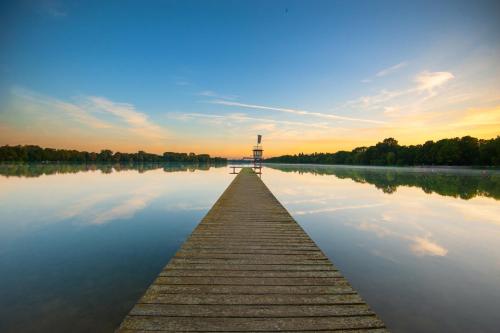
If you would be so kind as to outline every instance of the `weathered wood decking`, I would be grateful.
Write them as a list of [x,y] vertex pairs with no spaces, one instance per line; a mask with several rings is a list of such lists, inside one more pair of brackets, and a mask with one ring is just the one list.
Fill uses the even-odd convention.
[[141,331],[223,331],[227,332],[266,331],[357,331],[386,332],[384,325],[267,188],[251,169],[243,169],[230,185],[131,311],[120,326],[118,332]]

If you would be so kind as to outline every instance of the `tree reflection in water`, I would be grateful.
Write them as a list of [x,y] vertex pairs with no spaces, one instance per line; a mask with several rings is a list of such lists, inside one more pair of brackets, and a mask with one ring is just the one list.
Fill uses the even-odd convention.
[[115,172],[135,170],[141,173],[151,170],[162,169],[166,172],[180,172],[200,170],[208,170],[212,167],[225,167],[228,163],[219,163],[213,164],[205,163],[201,164],[197,163],[156,163],[134,164],[80,164],[48,163],[44,164],[40,163],[21,163],[17,164],[0,164],[0,175],[6,176],[23,177],[38,177],[44,175],[85,172],[94,171],[99,171],[105,174]]
[[285,172],[309,173],[317,175],[332,175],[341,179],[351,179],[357,182],[370,184],[388,194],[394,193],[399,186],[418,187],[428,194],[435,193],[444,196],[450,196],[467,200],[479,196],[489,197],[500,200],[500,170],[488,170],[455,168],[426,168],[382,167],[338,166],[310,165],[289,165],[269,164],[265,166]]

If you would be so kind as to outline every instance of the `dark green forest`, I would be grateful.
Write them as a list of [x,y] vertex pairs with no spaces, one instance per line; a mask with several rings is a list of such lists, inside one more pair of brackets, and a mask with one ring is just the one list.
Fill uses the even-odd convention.
[[82,163],[155,163],[172,162],[195,163],[224,163],[228,161],[224,158],[218,157],[212,157],[207,154],[203,154],[166,152],[160,155],[140,151],[136,153],[129,153],[113,152],[110,150],[103,150],[99,153],[73,150],[44,148],[35,145],[11,146],[7,145],[0,147],[0,162],[59,162]]
[[268,158],[264,162],[278,163],[331,164],[366,165],[397,166],[439,165],[458,166],[500,166],[500,136],[489,140],[479,139],[469,136],[458,138],[444,139],[437,141],[428,141],[423,144],[406,146],[398,144],[398,141],[393,138],[388,138],[373,146],[356,148],[351,151],[339,151],[335,153],[321,153],[290,155]]

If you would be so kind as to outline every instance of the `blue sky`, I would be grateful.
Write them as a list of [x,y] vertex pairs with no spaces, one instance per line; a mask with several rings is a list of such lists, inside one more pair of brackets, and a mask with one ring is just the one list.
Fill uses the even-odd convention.
[[392,135],[404,143],[417,143],[423,140],[470,134],[486,138],[499,134],[500,124],[500,3],[493,1],[260,1],[112,1],[106,2],[12,1],[0,4],[0,144],[35,144],[94,150],[105,148],[128,151],[141,149],[159,152],[167,150],[205,152],[229,156],[243,156],[257,133],[263,134],[268,154],[340,150],[373,143]]

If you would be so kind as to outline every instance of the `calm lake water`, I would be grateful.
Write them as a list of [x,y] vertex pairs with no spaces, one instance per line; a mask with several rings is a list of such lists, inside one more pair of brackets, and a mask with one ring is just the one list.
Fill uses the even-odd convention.
[[[112,332],[234,177],[227,167],[149,166],[140,168],[64,166],[0,166],[0,332]],[[499,332],[500,321],[500,171],[465,170],[271,165],[264,168],[262,178],[271,190],[385,322],[394,332]]]

